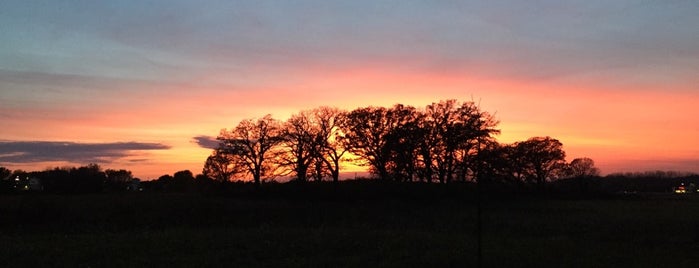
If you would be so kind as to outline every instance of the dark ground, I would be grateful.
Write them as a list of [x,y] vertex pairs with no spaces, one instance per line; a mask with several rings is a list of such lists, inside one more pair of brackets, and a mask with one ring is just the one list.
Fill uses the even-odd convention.
[[[343,184],[336,188],[328,186],[271,186],[258,193],[242,192],[226,196],[206,196],[199,194],[136,193],[77,195],[0,195],[0,267],[132,267],[136,266],[211,267],[475,267],[477,263],[476,201],[473,189],[448,189],[437,186],[384,186]],[[485,195],[483,206],[483,267],[697,267],[699,263],[699,195],[674,195],[668,194],[595,198],[538,197],[533,195]]]

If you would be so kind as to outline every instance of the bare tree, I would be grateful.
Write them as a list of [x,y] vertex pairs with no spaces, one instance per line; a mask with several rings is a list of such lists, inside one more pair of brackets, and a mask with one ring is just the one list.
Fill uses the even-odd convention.
[[425,109],[425,117],[421,124],[425,136],[421,151],[422,158],[424,162],[425,174],[430,181],[432,174],[436,174],[440,182],[445,183],[455,178],[465,180],[469,170],[474,171],[470,163],[473,157],[495,134],[499,134],[499,130],[495,129],[498,123],[490,113],[481,111],[478,106],[471,102],[460,103],[453,99],[430,104]]
[[315,172],[317,177],[322,176],[323,167],[318,165],[318,160],[323,161],[328,170],[332,176],[333,182],[337,183],[339,180],[340,164],[341,160],[347,151],[348,146],[344,146],[347,141],[341,129],[341,127],[346,117],[346,112],[336,108],[326,107],[319,107],[313,111],[314,117],[319,131],[316,137],[320,150],[316,156],[316,168]]
[[474,102],[466,102],[457,107],[455,113],[455,117],[452,122],[450,135],[453,139],[454,145],[456,149],[455,155],[457,179],[464,182],[468,179],[475,179],[478,175],[480,168],[477,156],[482,150],[487,148],[489,144],[495,141],[493,136],[499,134],[500,130],[495,128],[499,123],[490,113],[482,111]]
[[314,115],[312,111],[303,111],[293,115],[285,122],[282,131],[282,144],[283,151],[276,156],[281,166],[286,167],[295,175],[297,180],[303,182],[307,181],[308,176],[310,172],[310,167],[320,154],[320,146],[318,138],[320,134],[320,130],[314,119]]
[[229,131],[223,129],[218,139],[221,143],[219,149],[223,153],[232,155],[244,168],[247,174],[252,175],[254,183],[260,185],[262,177],[273,174],[276,168],[271,162],[269,158],[275,147],[282,142],[280,123],[269,115],[256,120],[251,119],[243,120],[233,129]]
[[425,108],[425,118],[422,124],[425,134],[425,139],[423,144],[422,153],[424,161],[424,166],[428,181],[431,181],[433,174],[437,176],[438,180],[443,183],[446,182],[446,178],[449,174],[453,165],[453,154],[449,152],[447,146],[449,139],[448,126],[452,119],[452,112],[457,104],[454,100],[450,100],[437,103],[432,103]]
[[390,157],[386,144],[386,137],[391,131],[394,125],[393,119],[388,109],[383,107],[366,107],[364,108],[358,108],[348,113],[346,118],[343,123],[342,128],[346,142],[344,145],[346,150],[360,157],[360,164],[369,166],[372,173],[379,175],[379,179],[389,179],[389,174],[387,169],[387,165]]
[[489,113],[481,111],[473,102],[460,103],[455,100],[449,100],[429,105],[421,112],[412,107],[398,104],[391,108],[376,107],[359,108],[349,113],[343,125],[343,131],[347,140],[347,148],[354,154],[358,156],[382,179],[411,180],[416,176],[422,180],[431,181],[434,174],[442,184],[455,179],[464,180],[475,177],[476,167],[474,166],[475,156],[489,142],[494,141],[492,136],[500,132],[495,127],[498,123]]

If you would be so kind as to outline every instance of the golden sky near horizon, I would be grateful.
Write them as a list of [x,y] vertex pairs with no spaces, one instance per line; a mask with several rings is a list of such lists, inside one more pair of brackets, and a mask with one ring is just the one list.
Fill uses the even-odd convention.
[[34,2],[10,1],[0,4],[0,32],[6,33],[0,48],[0,166],[31,170],[96,161],[106,168],[127,168],[145,180],[188,168],[198,174],[210,150],[200,146],[194,137],[217,135],[222,128],[233,128],[240,120],[270,114],[283,121],[293,113],[323,105],[349,109],[372,105],[390,106],[399,103],[420,107],[445,99],[476,102],[500,121],[499,141],[508,143],[536,136],[552,136],[563,143],[569,159],[591,156],[604,173],[660,169],[699,172],[699,75],[699,29],[687,25],[699,25],[699,3],[674,1],[660,3],[571,1],[563,3],[486,2],[432,3],[417,1],[334,1],[195,3],[184,1],[153,2],[123,1],[116,3]]

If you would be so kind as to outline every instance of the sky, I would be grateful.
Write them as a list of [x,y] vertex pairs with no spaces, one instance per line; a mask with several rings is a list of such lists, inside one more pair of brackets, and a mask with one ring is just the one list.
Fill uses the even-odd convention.
[[38,171],[50,167],[97,163],[106,168],[126,168],[145,180],[187,169],[199,174],[210,151],[211,141],[224,128],[233,128],[241,120],[271,114],[280,121],[299,111],[325,105],[349,109],[367,106],[389,106],[399,103],[420,107],[446,99],[473,101],[500,120],[498,141],[509,143],[537,136],[551,136],[563,142],[568,161],[578,157],[591,157],[604,174],[632,171],[663,170],[699,172],[699,47],[699,1],[610,1],[606,0],[556,1],[388,1],[366,0],[340,1],[182,1],[5,0],[0,3],[0,167]]

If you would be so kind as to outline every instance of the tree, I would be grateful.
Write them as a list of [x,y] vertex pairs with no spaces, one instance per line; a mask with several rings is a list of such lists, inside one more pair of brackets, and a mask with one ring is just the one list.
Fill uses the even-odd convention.
[[173,176],[169,175],[170,174],[166,174],[161,176],[155,181],[151,190],[160,191],[166,191],[170,190],[172,183],[174,179]]
[[389,132],[385,137],[386,141],[386,147],[389,157],[387,165],[388,172],[394,180],[403,181],[412,181],[417,173],[418,160],[420,141],[424,139],[423,133],[420,131],[419,122],[423,117],[414,107],[401,105],[399,104],[389,110],[389,114],[394,122],[394,124]]
[[80,193],[88,193],[97,192],[101,191],[104,183],[106,179],[106,176],[99,165],[93,163],[86,166],[82,166],[77,168],[72,168],[70,171],[70,180],[71,180],[69,192]]
[[210,177],[204,174],[197,174],[194,179],[196,185],[199,191],[204,193],[208,192],[212,190],[217,186],[221,186],[221,183],[216,183],[216,181]]
[[9,179],[9,178],[12,173],[12,171],[11,170],[4,167],[0,167],[0,180],[4,180]]
[[233,179],[237,175],[243,173],[243,167],[239,165],[241,163],[235,159],[236,156],[230,154],[226,154],[218,149],[213,151],[211,155],[207,158],[202,172],[204,176],[211,178],[216,181],[221,182],[227,182]]
[[579,158],[574,159],[567,165],[566,170],[566,175],[570,177],[595,177],[600,175],[599,169],[595,167],[595,163],[592,159],[585,157]]
[[555,174],[565,167],[565,153],[562,149],[562,143],[556,139],[548,137],[534,137],[522,142],[515,143],[514,147],[515,151],[513,157],[515,161],[519,164],[518,171],[523,176],[525,180],[536,183],[542,189],[546,181],[555,179]]
[[279,154],[277,158],[281,165],[290,169],[298,181],[306,182],[309,174],[309,168],[321,153],[321,141],[319,139],[320,131],[314,119],[311,111],[303,111],[299,113],[292,115],[284,124],[281,135],[282,140],[281,145],[283,148],[283,153]]
[[387,166],[390,160],[390,152],[387,145],[387,137],[395,127],[396,123],[396,119],[388,108],[381,107],[367,107],[363,108],[358,108],[348,113],[342,125],[342,131],[345,135],[346,141],[344,145],[349,152],[360,157],[360,164],[366,165],[370,167],[370,172],[378,175],[380,179],[389,180],[389,174]]
[[72,191],[74,182],[71,173],[72,168],[66,167],[61,168],[57,167],[51,169],[46,169],[45,171],[41,172],[38,178],[41,179],[43,185],[46,192],[61,193],[67,193]]
[[12,188],[14,181],[11,177],[12,172],[11,170],[4,167],[0,167],[0,193],[4,192],[8,192],[12,190]]
[[346,140],[345,146],[351,153],[360,157],[364,164],[370,166],[370,170],[382,179],[413,180],[415,176],[424,181],[430,181],[435,174],[440,182],[447,183],[454,179],[466,180],[468,176],[474,177],[477,169],[471,162],[480,149],[488,142],[493,140],[492,136],[500,132],[495,127],[498,123],[489,113],[481,111],[473,102],[460,103],[455,100],[448,100],[430,104],[421,112],[412,107],[398,104],[391,108],[375,107],[358,108],[350,112],[344,120],[342,131]]
[[495,129],[498,123],[490,113],[481,111],[475,103],[471,102],[460,103],[453,99],[430,104],[425,109],[425,117],[421,124],[424,135],[421,152],[425,170],[424,174],[431,180],[431,176],[436,173],[438,180],[444,184],[455,178],[465,180],[468,173],[475,170],[471,165],[472,157],[483,147],[485,143],[492,140],[492,135],[499,134],[499,130]]
[[474,102],[465,102],[458,106],[454,113],[455,117],[451,122],[447,136],[451,138],[452,145],[455,150],[454,155],[456,177],[459,181],[466,181],[469,175],[471,179],[476,178],[480,168],[476,156],[492,142],[494,142],[494,135],[500,134],[500,130],[494,128],[500,123],[490,114],[481,110]]
[[569,164],[566,164],[561,174],[570,180],[565,181],[563,185],[566,183],[574,187],[573,190],[580,193],[586,193],[593,189],[593,187],[598,186],[600,181],[595,177],[598,177],[600,173],[599,169],[594,166],[594,161],[586,157],[573,159]]
[[192,190],[194,185],[194,177],[193,173],[189,170],[180,170],[182,171],[175,172],[172,177],[170,189],[174,191],[181,192]]
[[112,190],[125,190],[128,183],[130,183],[133,178],[131,171],[123,169],[118,170],[110,169],[106,169],[105,172],[106,179],[105,180],[105,188]]
[[492,183],[506,183],[516,181],[512,175],[512,164],[510,161],[510,152],[511,146],[500,144],[493,140],[484,142],[472,161],[472,165],[477,166],[477,171],[475,175],[478,182],[486,185]]
[[[347,113],[336,108],[326,107],[320,107],[312,111],[317,123],[319,132],[317,137],[320,150],[320,155],[316,155],[317,160],[323,161],[328,170],[331,174],[334,183],[339,182],[340,162],[348,149],[348,146],[346,146],[347,140],[341,129]],[[316,168],[316,176],[320,176],[322,171],[317,165]],[[316,165],[320,163],[316,162]]]
[[244,167],[245,172],[251,175],[255,184],[260,185],[262,177],[266,176],[274,172],[275,168],[269,159],[273,149],[282,142],[280,123],[269,115],[256,120],[250,119],[241,121],[235,128],[229,131],[223,129],[218,139],[221,143],[218,150],[223,153],[231,156],[240,165]]
[[108,182],[121,183],[126,183],[133,179],[132,172],[124,169],[117,170],[113,169],[108,169],[104,171]]
[[450,123],[453,119],[451,114],[456,104],[455,100],[448,100],[430,104],[425,109],[425,118],[421,125],[424,130],[425,136],[421,151],[424,162],[425,173],[428,181],[431,181],[433,174],[437,176],[438,180],[442,183],[446,182],[447,178],[453,170],[453,151],[450,152],[447,145],[450,141],[449,133]]

